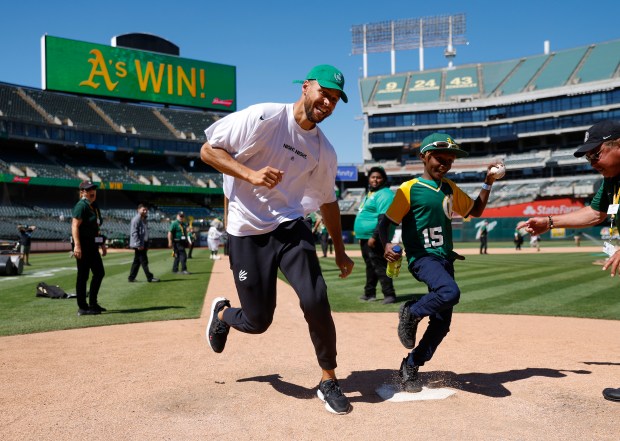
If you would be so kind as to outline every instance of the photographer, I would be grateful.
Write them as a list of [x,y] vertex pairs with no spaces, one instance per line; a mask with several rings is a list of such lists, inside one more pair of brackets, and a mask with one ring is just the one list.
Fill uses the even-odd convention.
[[36,226],[32,225],[18,225],[18,229],[20,237],[19,241],[20,243],[20,258],[23,260],[24,264],[30,266],[29,259],[30,250],[31,246],[31,239],[32,233],[36,230]]

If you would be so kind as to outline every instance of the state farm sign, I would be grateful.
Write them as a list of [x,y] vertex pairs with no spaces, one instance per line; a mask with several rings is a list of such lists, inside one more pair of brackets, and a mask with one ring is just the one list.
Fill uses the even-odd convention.
[[545,200],[493,208],[486,208],[481,217],[493,218],[506,217],[530,217],[556,215],[564,214],[579,210],[585,206],[581,201],[568,198]]

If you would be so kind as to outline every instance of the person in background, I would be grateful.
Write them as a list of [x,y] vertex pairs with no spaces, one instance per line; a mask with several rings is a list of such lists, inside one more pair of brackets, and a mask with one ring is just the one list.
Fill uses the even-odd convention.
[[188,245],[188,241],[187,237],[188,231],[188,226],[184,223],[185,216],[183,211],[178,212],[175,220],[171,222],[170,228],[168,232],[168,247],[173,249],[174,258],[172,270],[173,273],[178,273],[179,265],[181,266],[181,274],[186,275],[192,274],[187,269],[187,258],[186,249]]
[[353,262],[346,254],[342,234],[339,205],[334,191],[337,168],[336,151],[317,125],[331,115],[340,100],[347,102],[343,74],[332,65],[320,65],[313,68],[302,82],[300,98],[293,104],[266,103],[254,105],[220,119],[205,130],[207,141],[201,149],[201,159],[224,174],[224,191],[228,201],[226,228],[229,236],[230,262],[241,307],[231,307],[230,301],[224,297],[217,297],[213,300],[207,332],[209,346],[218,353],[224,350],[230,328],[246,333],[257,334],[265,332],[272,322],[276,305],[278,270],[282,271],[298,295],[319,365],[322,371],[317,393],[329,412],[346,415],[351,409],[350,402],[341,390],[335,374],[336,362],[336,331],[312,232],[304,218],[307,214],[319,209],[327,229],[333,239],[336,263],[343,277],[347,277],[353,269]]
[[515,245],[515,250],[519,251],[523,248],[522,247],[524,240],[523,234],[521,230],[521,228],[518,224],[514,232],[514,237],[513,241]]
[[480,254],[488,254],[487,250],[488,246],[488,224],[489,224],[487,220],[484,220],[480,228]]
[[318,234],[322,252],[323,258],[327,258],[328,253],[329,241],[329,234],[326,226],[320,213],[316,218],[316,231]]
[[[454,259],[463,259],[453,251],[452,217],[455,212],[464,217],[479,217],[485,209],[495,177],[491,171],[493,164],[489,164],[482,188],[475,202],[453,182],[445,177],[456,158],[468,156],[447,133],[433,133],[422,140],[419,156],[425,167],[421,177],[403,183],[397,191],[393,201],[379,225],[380,238],[385,247],[385,257],[390,262],[398,260],[402,255],[393,251],[394,244],[388,242],[388,232],[391,226],[402,223],[402,238],[407,258],[408,268],[414,278],[426,284],[429,292],[417,301],[404,302],[399,311],[398,336],[403,346],[411,351],[402,361],[399,372],[403,390],[417,393],[423,389],[418,374],[419,368],[431,359],[440,344],[449,331],[454,307],[459,301],[461,292],[454,278]],[[424,317],[429,317],[428,326],[421,340],[416,344],[417,326]]]
[[215,219],[211,221],[210,227],[208,231],[208,245],[211,252],[210,259],[215,260],[220,260],[221,258],[218,254],[219,249],[224,228],[223,223],[219,219]]
[[385,170],[381,167],[371,167],[368,173],[368,190],[361,203],[354,224],[355,235],[359,242],[362,255],[366,268],[366,280],[363,294],[360,299],[366,301],[375,301],[377,286],[380,283],[384,299],[383,304],[396,303],[396,294],[392,279],[386,275],[387,261],[383,254],[384,245],[380,241],[377,227],[394,198],[394,193],[390,190]]
[[536,252],[540,252],[540,235],[536,234],[530,234],[530,239],[529,244],[530,242],[530,248],[534,248],[538,251]]
[[[98,295],[105,273],[102,257],[108,253],[105,242],[105,237],[101,235],[100,230],[102,219],[101,213],[95,202],[97,197],[97,185],[89,181],[82,181],[79,186],[80,198],[73,209],[71,229],[73,249],[72,253],[76,260],[77,267],[76,290],[76,295],[78,307],[78,316],[89,315],[98,315],[107,310],[98,304]],[[92,275],[88,292],[89,299],[87,303],[87,284],[91,271]]]
[[20,256],[24,263],[26,265],[30,266],[29,258],[31,246],[32,234],[36,230],[36,226],[32,225],[18,225],[18,230],[20,238],[19,240],[20,244]]
[[142,267],[147,278],[147,282],[159,282],[160,280],[153,275],[149,270],[148,253],[149,234],[148,227],[148,207],[144,204],[138,204],[137,213],[132,219],[130,223],[130,248],[134,249],[134,258],[128,278],[128,282],[135,282],[140,266]]
[[189,227],[188,228],[188,238],[189,250],[187,254],[187,258],[190,259],[192,258],[193,248],[194,250],[196,239],[196,235],[192,226],[191,226]]
[[[596,171],[603,176],[603,182],[590,205],[570,213],[530,218],[526,223],[527,231],[533,235],[539,235],[554,228],[582,228],[596,226],[603,222],[610,216],[610,240],[604,243],[603,252],[609,256],[603,267],[603,271],[610,270],[611,277],[615,277],[620,271],[620,250],[617,244],[612,243],[612,239],[619,228],[618,213],[620,198],[620,121],[607,119],[596,123],[586,131],[584,142],[574,153],[574,157],[584,157]],[[605,399],[620,402],[620,388],[605,388],[602,393]]]

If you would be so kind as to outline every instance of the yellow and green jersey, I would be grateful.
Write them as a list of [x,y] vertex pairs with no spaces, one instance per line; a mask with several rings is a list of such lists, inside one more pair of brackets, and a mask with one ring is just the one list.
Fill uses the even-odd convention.
[[387,217],[396,224],[402,223],[402,238],[409,265],[417,258],[430,254],[449,259],[453,252],[452,227],[451,221],[454,211],[464,217],[468,216],[475,202],[453,182],[445,178],[438,182],[421,178],[417,178],[401,184],[397,191],[393,201],[386,213]]

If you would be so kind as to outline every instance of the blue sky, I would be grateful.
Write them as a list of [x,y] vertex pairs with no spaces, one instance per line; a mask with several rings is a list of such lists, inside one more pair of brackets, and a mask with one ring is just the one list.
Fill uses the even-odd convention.
[[[620,11],[617,0],[578,2],[571,0],[560,2],[523,0],[511,3],[500,3],[496,1],[388,2],[362,0],[336,2],[242,1],[117,1],[91,2],[75,1],[41,2],[8,0],[2,6],[0,81],[41,88],[40,38],[43,34],[108,45],[112,36],[134,32],[156,34],[178,45],[182,57],[237,66],[237,109],[261,102],[294,102],[299,96],[301,86],[291,81],[303,78],[313,65],[326,63],[336,65],[345,75],[349,104],[340,103],[332,116],[320,125],[338,151],[339,164],[362,163],[362,125],[358,81],[362,74],[362,55],[351,55],[351,26],[366,23],[460,13],[466,13],[468,45],[458,46],[454,65],[513,59],[542,53],[544,41],[549,39],[552,51],[620,39],[620,27],[617,22]],[[418,50],[396,52],[396,72],[419,70]],[[368,55],[368,75],[390,74],[390,53]],[[425,69],[447,67],[442,48],[426,48],[425,53]]]

